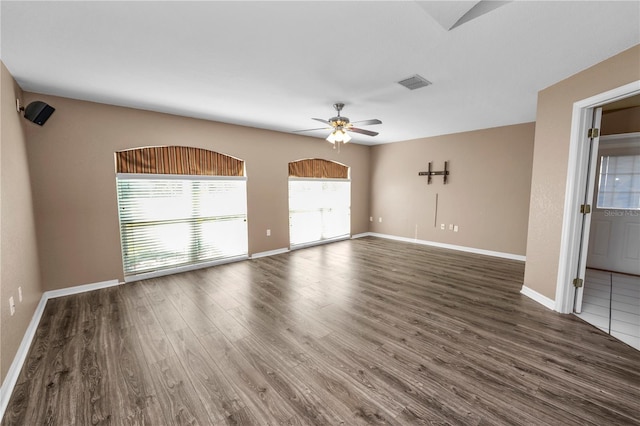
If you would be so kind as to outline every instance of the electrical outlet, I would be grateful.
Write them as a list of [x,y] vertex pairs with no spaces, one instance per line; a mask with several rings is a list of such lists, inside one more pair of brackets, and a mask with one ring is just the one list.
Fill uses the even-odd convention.
[[458,232],[459,230],[459,229],[458,225],[454,225],[454,229],[453,230],[454,232]]
[[18,289],[18,296],[19,302],[22,302],[23,298],[23,296],[21,286],[19,286]]
[[370,222],[373,222],[373,217],[370,217],[369,221],[370,219]]
[[13,296],[12,295],[9,299],[10,310],[10,314],[12,317],[15,313],[15,305]]
[[379,217],[378,221],[380,222],[378,223],[382,223],[382,217]]
[[453,224],[449,224],[449,230],[453,230],[454,229],[454,225]]
[[446,229],[446,225],[444,223],[440,225],[441,230],[445,230]]
[[21,112],[21,104],[19,99],[16,99],[16,106],[17,112]]
[[266,231],[266,236],[271,236],[271,231],[272,230],[268,229]]

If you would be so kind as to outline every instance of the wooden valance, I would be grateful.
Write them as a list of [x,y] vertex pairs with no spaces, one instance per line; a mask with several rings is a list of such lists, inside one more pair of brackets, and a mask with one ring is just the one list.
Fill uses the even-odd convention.
[[326,178],[345,179],[349,178],[349,167],[339,163],[322,159],[304,159],[289,163],[289,177],[314,178]]
[[162,147],[154,147],[140,148],[115,152],[116,173],[166,174],[187,175],[234,176],[244,176],[244,161],[230,156],[199,148],[176,146],[166,146]]

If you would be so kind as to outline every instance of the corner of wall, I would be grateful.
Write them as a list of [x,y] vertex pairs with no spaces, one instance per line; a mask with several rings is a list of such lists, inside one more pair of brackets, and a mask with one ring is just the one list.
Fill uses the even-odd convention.
[[[27,142],[23,120],[20,113],[16,110],[16,99],[23,99],[22,91],[4,64],[0,62],[1,85],[0,110],[1,129],[0,172],[0,213],[2,217],[0,235],[2,255],[0,263],[0,298],[2,302],[0,309],[0,380],[4,383],[11,364],[17,353],[43,294],[38,253],[29,167],[27,157]],[[10,312],[8,301],[11,297],[15,302],[15,313]]]

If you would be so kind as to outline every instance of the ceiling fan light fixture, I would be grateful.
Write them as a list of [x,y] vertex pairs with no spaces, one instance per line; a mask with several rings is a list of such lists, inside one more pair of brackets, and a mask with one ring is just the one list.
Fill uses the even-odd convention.
[[326,139],[329,142],[333,144],[335,144],[336,140],[336,134],[335,130],[334,132],[331,132]]
[[337,129],[330,133],[326,140],[334,145],[336,142],[341,143],[348,143],[351,139],[351,137],[342,129]]
[[369,136],[375,136],[379,133],[363,129],[359,127],[354,127],[354,123],[360,126],[365,126],[382,124],[382,120],[376,119],[361,120],[352,123],[348,118],[341,115],[341,111],[344,106],[344,103],[337,103],[333,105],[337,112],[336,116],[328,119],[312,118],[314,120],[325,124],[328,127],[302,130],[297,130],[293,133],[321,130],[331,130],[331,132],[326,138],[326,140],[334,145],[334,148],[341,143],[348,143],[352,138],[347,132],[352,132]]

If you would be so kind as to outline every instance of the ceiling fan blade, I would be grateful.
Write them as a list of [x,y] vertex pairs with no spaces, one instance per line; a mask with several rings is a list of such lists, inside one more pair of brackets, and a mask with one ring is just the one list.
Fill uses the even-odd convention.
[[316,118],[312,118],[312,119],[326,124],[330,126],[332,126],[332,123],[329,121],[322,119]]
[[332,127],[325,127],[321,128],[316,128],[300,130],[297,130],[291,131],[295,133],[300,132],[314,131],[319,130],[331,130],[334,128]]
[[357,121],[350,124],[366,125],[371,125],[382,124],[382,122],[378,119],[371,119],[367,120],[365,120]]
[[371,136],[375,136],[379,134],[378,132],[375,132],[363,129],[353,127],[350,127],[345,129],[345,130],[349,131],[366,135]]

